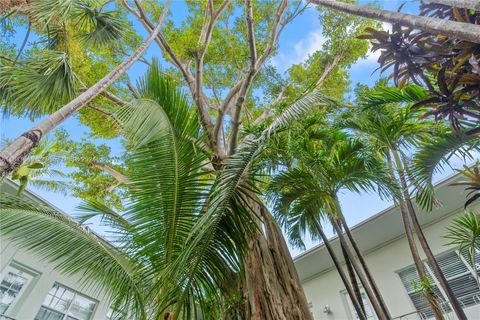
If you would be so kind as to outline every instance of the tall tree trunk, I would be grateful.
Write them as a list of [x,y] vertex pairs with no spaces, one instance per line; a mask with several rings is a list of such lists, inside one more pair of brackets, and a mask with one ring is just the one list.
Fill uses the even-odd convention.
[[480,10],[480,1],[476,0],[426,0],[426,2],[428,2],[445,5],[453,7],[470,9],[473,10]]
[[382,320],[387,319],[391,319],[383,310],[380,305],[375,295],[372,290],[367,278],[356,256],[352,253],[340,227],[337,220],[332,216],[331,222],[339,238],[341,244],[345,249],[359,278],[375,312],[377,314],[378,318]]
[[[428,280],[427,274],[422,260],[419,254],[411,227],[408,215],[406,211],[403,203],[397,204],[400,209],[401,214],[407,239],[414,263],[420,279],[422,282]],[[435,294],[432,290],[426,289],[429,290],[423,293],[433,311],[435,316],[435,319],[439,320],[443,320],[444,318],[442,310],[439,307],[439,301]]]
[[419,222],[414,208],[410,198],[408,187],[405,176],[403,165],[397,150],[393,149],[392,153],[398,173],[401,185],[401,189],[406,205],[408,214],[411,220],[411,222],[420,243],[435,276],[446,294],[452,308],[459,320],[468,320],[460,304],[454,294],[435,258],[427,241]]
[[434,35],[442,35],[465,41],[476,43],[480,43],[480,25],[478,25],[434,18],[414,15],[368,7],[364,7],[335,0],[312,0],[313,3],[332,9],[359,16],[391,23],[398,23],[401,25],[410,27],[428,32]]
[[351,233],[349,228],[343,215],[340,204],[337,197],[335,197],[335,204],[339,213],[339,217],[338,221],[345,231],[348,238],[354,250],[370,284],[373,291],[382,309],[387,316],[391,317],[388,309],[373,277],[358,246],[356,241]]
[[170,5],[171,0],[168,0],[166,4],[155,28],[149,36],[127,60],[123,62],[97,83],[67,104],[52,114],[35,126],[15,139],[13,142],[0,152],[0,178],[4,177],[22,164],[25,158],[37,145],[42,138],[44,136],[84,106],[112,84],[118,79],[138,60],[158,34],[165,19]]
[[312,316],[299,278],[292,259],[280,229],[268,210],[258,202],[249,204],[258,216],[254,219],[262,218],[258,230],[249,241],[249,249],[243,257],[244,276],[242,288],[245,302],[244,307],[245,319],[260,320],[312,320]]
[[[402,220],[404,227],[408,245],[418,274],[421,281],[428,280],[427,274],[422,260],[419,254],[417,246],[411,226],[410,220],[406,211],[405,206],[403,199],[400,199],[400,203],[394,200],[395,205],[399,208],[401,214]],[[436,319],[439,320],[444,320],[442,310],[438,308],[439,304],[438,301],[438,297],[429,289],[424,295],[433,311]],[[396,180],[390,154],[387,154],[388,164],[389,171],[391,176],[395,182]]]
[[352,268],[351,263],[349,259],[347,254],[345,252],[345,259],[350,276],[351,280],[351,285],[349,282],[344,272],[328,239],[323,231],[323,229],[320,223],[317,219],[313,218],[314,223],[317,230],[330,256],[341,279],[345,287],[360,320],[366,319],[365,312],[362,301],[361,295],[355,275]]
[[365,307],[363,301],[361,292],[357,279],[352,263],[347,253],[347,252],[343,246],[341,246],[342,254],[344,258],[346,267],[348,272],[351,284],[353,288],[354,293],[360,307],[364,315],[365,314],[366,316]]

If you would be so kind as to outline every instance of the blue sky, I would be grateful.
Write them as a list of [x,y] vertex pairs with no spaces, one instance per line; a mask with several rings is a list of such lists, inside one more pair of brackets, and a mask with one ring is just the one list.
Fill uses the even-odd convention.
[[[285,29],[279,40],[279,50],[277,55],[270,62],[283,72],[292,64],[302,62],[312,53],[321,48],[323,39],[316,9],[312,7],[308,9]],[[341,204],[350,225],[354,225],[392,204],[379,199],[376,194],[353,194],[349,192],[345,192],[340,195]],[[378,55],[369,53],[368,57],[359,61],[351,67],[349,72],[352,84],[361,83],[371,85],[379,78],[380,74],[374,71],[378,66],[376,62]],[[0,129],[1,138],[8,138],[13,139],[34,125],[29,119],[2,118]],[[73,213],[81,201],[71,196],[64,196],[32,188],[33,191],[67,213]],[[78,139],[89,136],[89,129],[79,123],[77,119],[73,117],[64,122],[62,126],[73,137]],[[186,6],[180,1],[173,1],[171,9],[173,18],[177,21],[184,19]],[[145,70],[145,66],[138,62],[128,72],[134,82]],[[385,9],[396,10],[402,2],[394,0],[377,2]],[[157,46],[153,44],[146,53],[146,59],[161,55]],[[120,151],[118,138],[117,140],[107,142],[114,153]],[[415,12],[416,4],[407,0],[407,4],[402,11],[407,12]],[[145,37],[147,33],[139,26],[138,32]],[[314,245],[313,241],[307,239],[306,243],[308,248]],[[438,178],[446,175],[452,171],[449,170],[438,176]],[[22,30],[19,30],[18,38],[23,39]],[[298,254],[300,250],[292,249],[294,255]],[[325,228],[329,235],[333,234],[329,228]],[[100,139],[94,140],[99,143],[106,142]],[[359,1],[363,4],[367,1]],[[385,24],[385,28],[390,27]]]

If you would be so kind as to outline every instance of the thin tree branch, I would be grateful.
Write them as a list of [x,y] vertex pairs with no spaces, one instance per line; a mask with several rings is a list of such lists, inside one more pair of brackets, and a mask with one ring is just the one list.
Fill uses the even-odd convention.
[[316,83],[316,87],[318,88],[322,86],[325,81],[331,73],[343,58],[343,54],[339,53],[341,54],[337,54],[332,61],[332,62],[327,65],[324,70],[320,77]]
[[[251,56],[251,62],[256,62],[250,66],[250,70],[242,84],[235,106],[234,114],[232,118],[232,129],[230,134],[229,147],[229,154],[231,155],[236,152],[238,136],[238,132],[240,128],[241,120],[241,111],[247,94],[254,78],[266,60],[272,52],[278,40],[279,34],[283,28],[279,29],[280,24],[288,4],[288,0],[284,0],[280,4],[276,12],[269,41],[266,46],[264,51],[260,57],[256,59],[256,52],[255,55],[255,61]],[[247,28],[249,28],[248,17],[252,15],[251,4],[250,0],[246,0],[247,12],[246,11],[247,19]],[[250,43],[250,50],[254,49]],[[252,38],[248,39],[251,43]],[[252,55],[252,50],[250,54]]]
[[127,86],[130,92],[131,92],[135,99],[139,99],[140,97],[139,93],[137,91],[133,85],[130,81],[129,79],[127,82]]

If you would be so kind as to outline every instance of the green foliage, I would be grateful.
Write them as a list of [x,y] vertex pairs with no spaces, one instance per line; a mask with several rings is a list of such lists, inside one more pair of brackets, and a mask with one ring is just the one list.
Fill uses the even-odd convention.
[[466,186],[465,190],[469,191],[467,196],[467,200],[465,203],[465,208],[467,207],[479,199],[480,199],[480,161],[478,161],[471,167],[464,165],[464,170],[458,170],[468,179],[462,182],[454,183],[451,185]]
[[19,115],[25,114],[33,117],[54,112],[65,103],[73,99],[77,93],[77,81],[71,65],[70,59],[65,53],[53,51],[44,51],[38,56],[27,61],[25,65],[15,66],[0,62],[0,97],[3,101],[4,113],[10,114],[11,113]]
[[[426,107],[423,117],[432,116],[437,120],[447,120],[457,133],[463,131],[467,134],[473,134],[479,130],[480,90],[479,91],[480,76],[478,70],[479,44],[432,34],[431,33],[404,27],[394,23],[392,32],[377,30],[369,27],[362,38],[371,40],[373,50],[381,50],[379,61],[381,71],[392,70],[391,76],[400,90],[410,81],[418,85],[423,85],[428,93],[427,97],[416,102],[413,107]],[[420,15],[455,21],[467,24],[478,24],[480,13],[477,11],[431,3],[421,3],[420,8]]]
[[[58,170],[58,166],[61,162],[62,158],[60,154],[61,146],[58,141],[53,141],[47,138],[41,140],[39,144],[29,156],[25,160],[23,164],[11,174],[10,178],[19,184],[17,195],[19,195],[26,189],[28,185],[31,185],[44,190],[66,194],[68,187],[64,181],[58,179],[65,178],[65,174],[62,171]],[[2,141],[1,148],[6,145],[11,141]]]
[[413,157],[411,172],[412,176],[416,183],[417,193],[417,203],[423,208],[430,211],[432,208],[434,192],[432,182],[433,174],[442,170],[448,163],[451,158],[455,156],[460,157],[466,160],[474,160],[472,153],[479,150],[478,140],[473,136],[457,135],[450,131],[445,132],[440,132],[431,137],[425,137],[421,142]]
[[114,300],[137,319],[146,319],[143,297],[143,290],[134,261],[120,250],[110,245],[87,229],[79,226],[76,222],[51,208],[40,205],[25,198],[19,198],[3,193],[0,198],[0,210],[1,234],[8,237],[23,248],[35,252],[54,265],[56,269],[66,275],[80,275],[80,284],[106,296],[106,298]]
[[314,136],[305,138],[302,151],[294,150],[295,165],[275,176],[268,187],[270,198],[274,203],[274,210],[276,218],[286,231],[291,244],[301,248],[305,247],[302,239],[307,231],[315,237],[319,237],[314,222],[326,218],[330,219],[343,218],[338,202],[338,193],[342,190],[348,190],[357,193],[361,191],[376,191],[382,196],[388,197],[394,188],[384,164],[368,146],[356,139],[338,131],[331,130],[321,132],[317,131]]
[[462,251],[466,250],[468,254],[468,258],[470,263],[476,268],[474,259],[475,251],[480,252],[480,219],[477,214],[472,211],[468,211],[465,215],[461,217],[455,218],[451,226],[450,225],[447,229],[448,232],[445,238],[450,240],[449,245],[454,245],[458,246],[459,250]]

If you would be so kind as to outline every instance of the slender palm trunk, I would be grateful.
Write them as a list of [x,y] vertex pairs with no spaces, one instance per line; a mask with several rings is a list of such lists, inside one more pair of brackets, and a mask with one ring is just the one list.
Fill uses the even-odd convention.
[[453,7],[470,9],[473,10],[480,10],[480,1],[476,0],[425,0],[428,2],[445,5]]
[[[363,307],[361,297],[359,289],[357,294],[352,286],[354,286],[353,282],[350,284],[342,268],[330,243],[323,230],[319,221],[314,218],[313,220],[316,228],[321,237],[324,244],[330,256],[341,279],[345,287],[360,320],[361,319],[366,319],[365,312]],[[353,275],[353,279],[356,283],[355,275],[352,270]],[[346,264],[347,262],[348,255],[346,255]],[[357,286],[358,290],[358,283]]]
[[152,42],[157,36],[166,17],[171,0],[168,0],[166,4],[155,28],[149,36],[126,61],[123,62],[102,79],[70,102],[29,130],[18,137],[0,153],[0,178],[4,177],[22,164],[26,156],[36,147],[43,136],[44,136],[68,118],[74,114],[117,80],[138,60]]
[[366,263],[356,241],[353,236],[348,226],[341,210],[340,204],[337,197],[335,199],[335,203],[338,209],[337,209],[340,214],[339,218],[339,222],[345,231],[355,253],[356,254],[363,269],[371,286],[373,291],[376,296],[378,301],[384,312],[388,317],[391,317],[389,311],[374,279],[367,264]]
[[332,216],[331,222],[339,238],[341,244],[345,249],[359,278],[376,314],[377,314],[378,318],[382,320],[387,319],[391,319],[383,310],[380,305],[376,297],[371,288],[367,278],[356,256],[352,253],[340,227],[338,221]]
[[480,25],[459,22],[415,15],[396,12],[369,7],[365,7],[334,0],[312,0],[312,3],[332,9],[359,16],[391,23],[397,23],[401,25],[410,27],[428,32],[434,35],[442,35],[465,41],[476,43],[480,43]]
[[[419,254],[411,227],[408,215],[402,202],[401,204],[397,204],[400,209],[401,214],[404,226],[407,239],[412,256],[415,265],[421,281],[427,281],[428,279],[424,264]],[[441,308],[439,308],[439,303],[438,298],[432,291],[427,289],[428,291],[424,292],[424,295],[432,309],[437,320],[443,320],[444,318]]]
[[364,306],[360,288],[357,279],[352,263],[347,253],[347,252],[343,246],[341,246],[342,253],[345,261],[345,263],[353,290],[359,304],[364,314],[366,314],[365,311],[365,306]]
[[[280,319],[303,320],[312,320],[312,316],[299,278],[292,259],[280,229],[268,210],[259,200],[248,204],[255,215],[251,218],[259,224],[258,231],[249,239],[249,249],[242,258],[244,270],[243,274],[242,293],[244,301],[244,313],[245,319],[260,320],[275,320]],[[257,218],[262,217],[262,222]]]
[[409,217],[414,230],[417,235],[420,244],[425,254],[435,276],[446,294],[452,308],[459,320],[468,320],[460,304],[454,294],[435,258],[427,241],[419,222],[409,194],[408,187],[405,176],[403,165],[397,150],[393,149],[392,154],[396,165],[401,186],[401,190],[405,201]]

